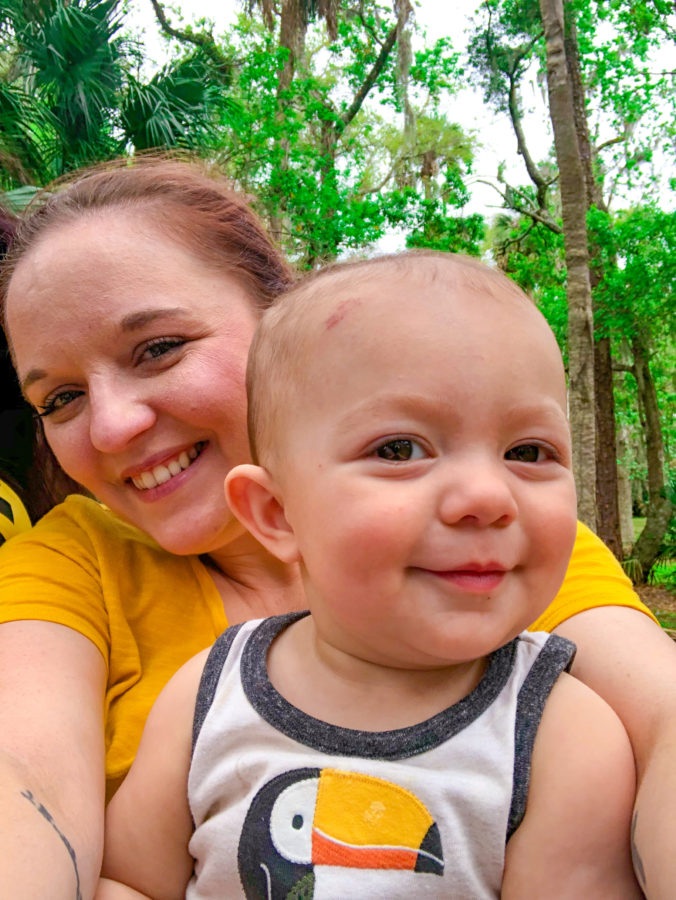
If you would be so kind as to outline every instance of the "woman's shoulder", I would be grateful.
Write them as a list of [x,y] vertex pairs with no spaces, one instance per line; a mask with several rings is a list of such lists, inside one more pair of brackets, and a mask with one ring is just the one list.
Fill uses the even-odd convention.
[[121,519],[107,507],[92,498],[77,494],[73,494],[44,515],[35,526],[38,532],[64,529],[79,530],[96,533],[101,532],[109,536],[115,535],[120,539],[137,541],[150,545],[154,545],[151,539],[138,529]]
[[18,551],[20,546],[47,546],[66,553],[68,548],[81,547],[84,553],[94,552],[98,555],[113,552],[123,544],[138,546],[152,552],[163,552],[153,540],[138,529],[122,520],[108,508],[95,500],[82,495],[71,495],[47,513],[28,531],[18,536],[12,543],[12,549]]
[[165,551],[143,532],[122,520],[109,509],[92,499],[79,495],[72,495],[43,516],[32,528],[14,537],[0,548],[0,576],[5,590],[8,581],[28,583],[34,591],[36,579],[71,585],[81,582],[101,583],[105,591],[121,589],[132,581],[148,584],[170,574],[175,581],[193,584],[199,577],[195,558],[176,556]]
[[581,612],[605,606],[623,606],[638,610],[653,618],[652,614],[640,600],[619,562],[609,549],[593,531],[579,521],[575,543],[563,583],[555,598],[529,630],[551,631],[566,620]]

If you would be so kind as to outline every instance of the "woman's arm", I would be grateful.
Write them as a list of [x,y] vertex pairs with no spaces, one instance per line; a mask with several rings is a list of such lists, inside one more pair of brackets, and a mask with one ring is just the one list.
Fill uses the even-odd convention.
[[672,900],[676,883],[676,855],[673,848],[676,843],[676,644],[646,615],[636,610],[609,606],[581,612],[560,624],[554,631],[576,642],[578,649],[572,672],[608,702],[619,716],[629,734],[637,766],[638,787],[632,830],[632,844],[636,874],[648,900]]
[[[191,757],[193,716],[201,675],[208,653],[207,649],[194,657],[177,672],[159,695],[148,717],[136,757],[128,775],[108,806],[105,823],[105,845],[102,882],[96,900],[141,896],[151,897],[155,900],[182,900],[193,869],[193,860],[187,849],[193,826],[188,801],[188,776]],[[137,893],[125,894],[122,886],[127,886]]]
[[99,872],[103,839],[104,775],[103,702],[107,672],[101,653],[87,638],[64,626],[39,621],[19,621],[0,625],[0,845],[0,896],[24,900],[89,900],[93,895]]

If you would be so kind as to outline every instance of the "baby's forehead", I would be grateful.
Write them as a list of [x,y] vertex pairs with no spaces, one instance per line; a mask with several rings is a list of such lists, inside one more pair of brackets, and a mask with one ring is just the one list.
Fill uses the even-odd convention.
[[[381,315],[395,321],[401,310],[419,312],[422,317],[426,311],[441,317],[461,311],[466,305],[480,302],[489,307],[494,303],[515,314],[531,315],[536,308],[517,286],[500,273],[496,273],[483,264],[464,261],[425,258],[417,260],[389,261],[380,265],[376,262],[330,273],[308,288],[314,297],[311,327],[327,332],[340,332],[340,326],[358,319],[363,327],[377,328]],[[376,316],[364,316],[370,310],[375,310]]]

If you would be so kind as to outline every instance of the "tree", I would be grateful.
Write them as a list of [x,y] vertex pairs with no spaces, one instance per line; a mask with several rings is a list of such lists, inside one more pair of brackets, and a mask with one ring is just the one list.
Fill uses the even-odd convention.
[[[669,28],[661,0],[654,4],[634,4],[629,12],[625,6],[592,6],[574,1],[563,4],[569,16],[565,33],[567,65],[589,214],[608,209],[603,187],[611,197],[622,179],[628,184],[655,190],[655,180],[641,176],[642,169],[649,173],[649,149],[664,143],[666,118],[660,122],[659,107],[674,100],[674,91],[667,74],[650,60],[655,43]],[[530,156],[522,122],[521,83],[529,67],[542,63],[541,26],[532,1],[487,0],[482,5],[482,24],[476,28],[470,46],[470,62],[489,100],[508,113],[513,125],[519,153],[523,156],[532,187],[505,186],[500,189],[506,206],[518,213],[518,219],[501,218],[494,230],[497,260],[528,287],[535,288],[559,332],[563,307],[559,306],[562,266],[558,241],[560,211],[555,192],[557,173],[550,163],[538,163]],[[620,553],[617,518],[613,508],[617,503],[615,442],[614,437],[612,359],[629,351],[629,343],[621,345],[614,335],[597,326],[608,294],[601,289],[605,280],[611,280],[618,261],[598,249],[595,228],[589,228],[590,276],[595,314],[595,361],[597,489],[597,531]],[[530,249],[536,245],[549,247],[544,257]],[[607,37],[609,15],[612,20],[612,38]],[[552,233],[549,239],[540,234],[545,227]],[[581,28],[578,44],[575,17]],[[607,137],[609,127],[616,136]],[[547,259],[552,261],[547,275]]]
[[[447,40],[408,55],[408,33],[412,25],[408,3],[391,6],[353,2],[341,4],[334,31],[307,15],[301,22],[302,40],[291,41],[284,21],[290,6],[269,7],[265,22],[245,14],[217,41],[221,55],[233,61],[231,93],[238,103],[239,117],[219,128],[213,155],[240,186],[252,193],[283,247],[304,267],[315,266],[342,253],[360,250],[373,244],[391,227],[413,232],[423,241],[435,230],[447,245],[453,242],[479,252],[480,222],[457,215],[463,192],[456,189],[471,162],[471,141],[439,109],[451,96],[459,60]],[[290,52],[294,53],[293,66],[287,66]],[[329,5],[316,7],[328,13]]]
[[574,469],[578,494],[578,515],[593,529],[596,525],[595,487],[596,483],[593,320],[586,217],[587,209],[585,182],[575,121],[572,87],[569,80],[564,38],[563,0],[539,0],[546,42],[549,105],[558,162],[567,276],[568,314],[568,357],[569,397]]
[[629,372],[635,386],[635,400],[644,441],[647,491],[647,516],[645,525],[633,549],[632,557],[638,564],[637,578],[647,577],[656,560],[662,540],[674,513],[665,471],[665,456],[673,456],[674,432],[673,399],[673,376],[676,344],[671,326],[676,308],[676,214],[649,207],[643,207],[619,216],[612,223],[606,213],[596,211],[589,221],[597,237],[602,259],[621,260],[622,266],[611,266],[599,290],[600,312],[597,326],[603,335],[612,333],[623,342],[629,363],[615,362],[615,370]]
[[154,147],[191,146],[205,142],[221,95],[215,88],[212,71],[199,51],[159,72],[147,82],[137,76],[141,58],[137,47],[123,36],[123,0],[3,0],[0,9],[0,113],[4,125],[0,137],[0,158],[4,162],[1,186],[7,189],[22,185],[41,185],[75,168],[121,154],[127,150]]

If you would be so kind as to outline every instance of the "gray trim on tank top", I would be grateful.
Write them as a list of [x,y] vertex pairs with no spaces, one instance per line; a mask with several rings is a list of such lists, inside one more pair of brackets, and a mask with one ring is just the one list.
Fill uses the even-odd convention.
[[[303,712],[283,698],[269,680],[266,663],[269,647],[281,630],[307,613],[294,613],[266,619],[249,635],[242,651],[240,672],[243,691],[254,710],[273,727],[293,740],[318,751],[334,755],[390,760],[405,759],[435,748],[468,726],[484,712],[496,698],[508,680],[513,668],[518,638],[489,655],[487,670],[479,683],[469,695],[427,720],[414,726],[381,732],[371,732],[341,727],[317,719]],[[211,652],[220,659],[214,659],[210,668],[222,668],[229,648],[219,644],[220,639]]]
[[532,752],[536,735],[541,719],[545,704],[553,687],[561,672],[569,670],[575,656],[576,648],[572,642],[557,635],[550,635],[527,675],[519,691],[517,701],[515,730],[513,791],[506,838],[508,840],[521,823],[525,812],[530,780]]
[[241,627],[241,623],[226,629],[217,639],[209,652],[201,677],[196,699],[192,735],[192,745],[191,758],[194,753],[196,743],[206,716],[213,702],[223,666],[227,658],[231,646]]

